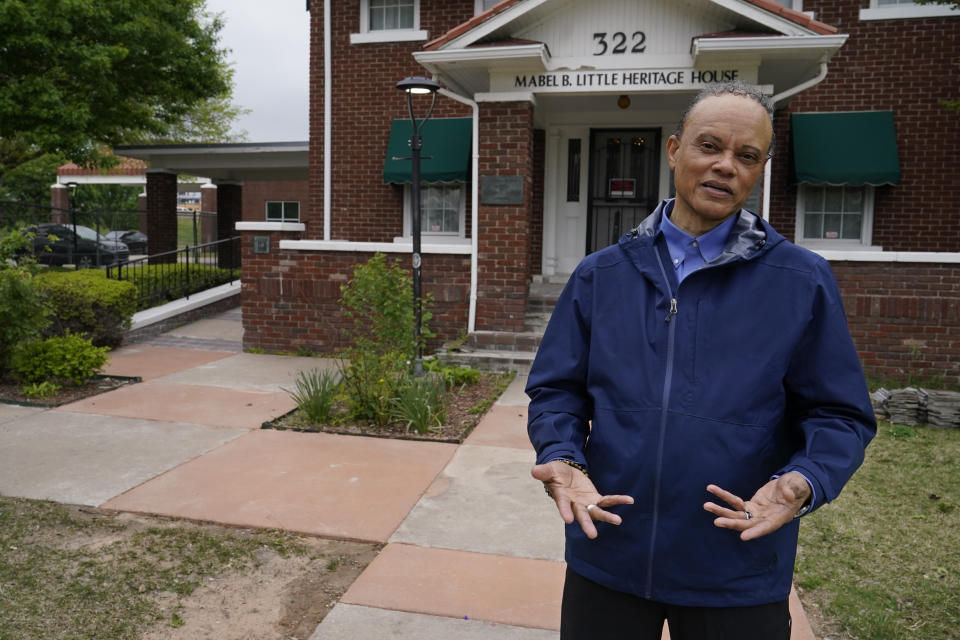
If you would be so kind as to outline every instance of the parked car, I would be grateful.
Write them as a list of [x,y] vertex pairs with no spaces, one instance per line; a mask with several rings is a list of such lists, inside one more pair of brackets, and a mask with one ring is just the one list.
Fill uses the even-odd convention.
[[130,252],[126,244],[108,239],[93,229],[80,225],[43,223],[29,229],[34,232],[33,251],[38,263],[57,266],[74,263],[79,269],[95,266],[105,266],[124,263],[128,260]]
[[105,237],[109,240],[126,244],[131,254],[135,254],[142,255],[147,253],[147,236],[140,231],[132,230],[115,230],[107,233]]

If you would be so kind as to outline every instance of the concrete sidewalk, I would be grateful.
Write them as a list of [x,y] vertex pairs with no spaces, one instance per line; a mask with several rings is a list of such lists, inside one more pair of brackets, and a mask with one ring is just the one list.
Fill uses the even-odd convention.
[[[259,425],[294,408],[287,392],[301,371],[334,365],[328,359],[242,354],[239,312],[233,311],[112,352],[108,373],[142,377],[144,382],[50,410],[0,405],[0,494],[254,527],[278,528],[312,535],[386,543],[382,550],[311,636],[311,640],[394,638],[438,639],[442,638],[538,640],[557,637],[564,566],[562,522],[529,471],[535,457],[526,437],[525,378],[515,380],[463,445],[261,430]],[[794,595],[794,640],[813,640],[813,635]]]

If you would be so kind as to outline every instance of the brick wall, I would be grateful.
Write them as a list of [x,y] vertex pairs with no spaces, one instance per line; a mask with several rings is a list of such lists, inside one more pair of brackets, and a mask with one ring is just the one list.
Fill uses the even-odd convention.
[[[310,204],[308,182],[301,180],[293,180],[291,181],[247,181],[243,183],[242,206],[242,221],[262,222],[266,220],[266,201],[300,201],[300,220],[308,218]],[[322,230],[322,212],[320,222]]]
[[835,262],[831,265],[841,288],[851,333],[868,375],[905,380],[909,377],[937,377],[954,384],[960,383],[960,265],[925,263],[917,264],[903,263]]
[[[299,237],[295,232],[251,232],[243,234],[243,267],[242,314],[244,330],[244,348],[291,352],[301,348],[320,354],[337,354],[347,345],[340,305],[340,288],[352,275],[353,266],[365,262],[373,254],[360,252],[281,251],[278,246],[279,240]],[[425,254],[422,269],[423,294],[432,296],[430,328],[438,337],[429,347],[436,347],[441,341],[455,339],[467,329],[470,271],[470,256]],[[253,236],[270,236],[270,254],[253,254]],[[409,256],[402,256],[401,265],[409,265]]]
[[[338,0],[332,3],[331,11],[333,60],[332,65],[333,91],[331,237],[338,240],[369,241],[389,241],[402,234],[403,191],[402,186],[382,184],[382,173],[391,120],[409,118],[405,94],[394,87],[399,80],[412,75],[429,75],[413,60],[412,53],[420,49],[425,42],[350,44],[348,35],[359,32],[359,1]],[[323,52],[323,3],[313,2],[311,8],[310,115],[310,197],[309,216],[301,219],[307,224],[306,237],[321,238],[323,234],[323,153],[324,97]],[[420,25],[433,39],[473,16],[474,0],[451,0],[442,2],[422,3]],[[471,110],[466,106],[441,96],[432,117],[471,117]],[[415,102],[419,115],[430,105],[427,99]]]
[[815,11],[817,19],[837,27],[850,38],[829,63],[828,75],[822,83],[794,97],[787,110],[778,113],[775,127],[781,153],[775,159],[770,218],[776,228],[792,239],[794,232],[796,187],[787,180],[789,168],[789,113],[870,110],[893,110],[901,170],[901,184],[876,188],[873,243],[889,251],[960,251],[960,182],[957,178],[956,150],[960,144],[960,117],[945,110],[940,101],[960,98],[960,20],[952,17],[870,21],[859,21],[859,9],[869,7],[868,0],[805,0],[804,10]]
[[530,240],[533,198],[534,131],[533,126],[533,105],[527,102],[485,103],[480,105],[479,131],[480,145],[479,173],[482,181],[484,176],[523,176],[523,202],[519,205],[495,205],[480,203],[479,208],[477,330],[522,331],[530,276]]

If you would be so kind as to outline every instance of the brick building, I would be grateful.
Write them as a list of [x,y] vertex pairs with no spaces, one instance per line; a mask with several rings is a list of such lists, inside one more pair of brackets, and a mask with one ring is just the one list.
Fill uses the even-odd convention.
[[[960,381],[960,184],[956,176],[960,118],[942,103],[960,97],[960,10],[894,0],[311,0],[309,199],[297,222],[243,223],[243,314],[247,347],[334,352],[342,346],[337,296],[352,267],[379,250],[409,262],[411,252],[410,161],[403,159],[410,126],[405,96],[394,87],[405,76],[430,76],[442,85],[432,116],[423,129],[424,181],[421,186],[424,288],[435,297],[433,329],[446,339],[468,334],[468,344],[523,344],[530,307],[541,302],[530,290],[565,281],[583,255],[614,242],[673,191],[664,146],[689,98],[706,83],[735,78],[761,85],[775,103],[776,154],[749,205],[791,239],[826,256],[839,277],[853,334],[869,373],[887,376],[920,375]],[[421,116],[430,100],[418,98],[415,107]]]

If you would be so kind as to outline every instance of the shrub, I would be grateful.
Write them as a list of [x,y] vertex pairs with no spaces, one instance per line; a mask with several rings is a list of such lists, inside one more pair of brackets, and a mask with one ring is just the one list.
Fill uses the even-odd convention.
[[59,392],[62,386],[49,381],[44,381],[42,382],[29,384],[22,386],[22,392],[24,396],[31,398],[44,398],[52,396]]
[[325,423],[330,415],[340,383],[339,376],[330,370],[313,369],[307,372],[301,372],[296,381],[296,391],[287,391],[300,409],[311,421],[318,423]]
[[44,334],[48,336],[75,333],[87,335],[95,346],[115,347],[120,345],[135,310],[135,288],[131,283],[107,279],[102,270],[90,269],[78,271],[49,272],[37,276],[37,280],[51,306],[51,325]]
[[446,395],[447,389],[443,375],[428,374],[421,377],[407,377],[399,387],[397,393],[397,397],[392,400],[396,418],[404,422],[408,431],[412,430],[420,434],[426,433],[436,426],[441,426],[447,417]]
[[424,361],[424,366],[425,370],[441,375],[444,379],[447,387],[456,387],[469,384],[474,384],[478,382],[480,378],[480,371],[470,367],[445,365],[439,360],[434,359]]
[[[343,313],[349,324],[348,333],[354,348],[376,348],[381,351],[397,351],[412,359],[415,351],[412,281],[409,271],[401,267],[398,259],[388,264],[385,254],[377,253],[365,263],[354,267],[352,278],[341,287],[341,305]],[[427,327],[432,316],[428,308],[429,299],[423,299],[421,340],[434,337]]]
[[380,426],[388,425],[394,418],[393,401],[401,384],[407,373],[407,360],[406,355],[395,351],[380,353],[370,350],[362,350],[352,349],[350,353],[350,360],[341,365],[344,392],[350,416],[354,418],[369,420]]
[[[230,270],[205,265],[177,263],[178,264],[157,264],[115,268],[111,270],[111,275],[119,275],[119,280],[133,283],[137,290],[136,299],[137,311],[170,301],[176,300],[217,285],[231,281]],[[236,269],[232,275],[239,277]]]
[[17,345],[39,336],[41,331],[47,326],[48,307],[34,281],[33,272],[35,265],[31,258],[21,259],[22,250],[29,245],[29,236],[19,230],[15,229],[0,234],[0,376],[10,367],[10,359]]
[[77,385],[81,385],[98,373],[102,368],[108,359],[106,347],[97,347],[91,344],[90,340],[76,334],[70,333],[63,335],[27,343],[17,348],[12,357],[12,369],[17,378],[23,382],[33,384],[55,380],[62,380]]

